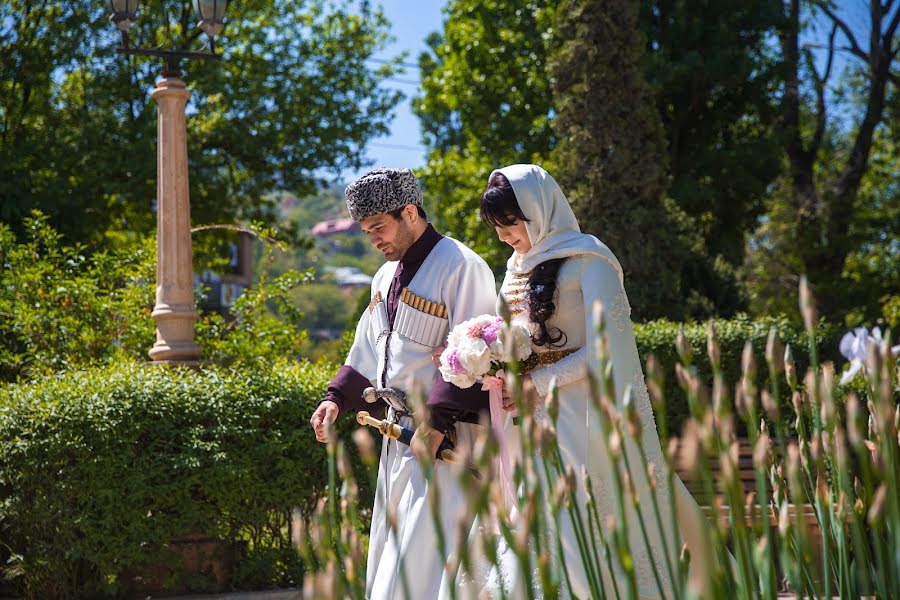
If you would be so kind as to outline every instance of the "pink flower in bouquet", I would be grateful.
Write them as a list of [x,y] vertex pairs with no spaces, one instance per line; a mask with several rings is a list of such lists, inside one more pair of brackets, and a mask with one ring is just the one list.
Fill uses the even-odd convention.
[[480,338],[483,331],[486,326],[486,323],[480,322],[476,322],[469,326],[466,332],[466,337],[473,338]]
[[455,374],[459,375],[464,374],[467,372],[465,368],[462,364],[459,355],[458,351],[455,350],[447,354],[446,359],[448,365],[451,371]]
[[469,387],[485,375],[492,374],[503,367],[504,363],[515,357],[520,361],[531,354],[530,335],[526,327],[514,323],[508,330],[501,316],[481,315],[457,325],[449,334],[447,348],[442,352],[440,372],[444,380],[463,388]]
[[503,323],[502,319],[498,317],[496,321],[487,325],[481,333],[480,337],[488,346],[492,346],[496,342],[500,335]]

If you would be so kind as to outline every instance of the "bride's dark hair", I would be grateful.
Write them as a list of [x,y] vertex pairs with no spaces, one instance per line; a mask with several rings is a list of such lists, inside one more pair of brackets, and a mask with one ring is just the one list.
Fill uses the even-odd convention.
[[[555,298],[559,270],[565,258],[547,260],[536,267],[528,279],[528,309],[531,321],[538,325],[540,331],[531,338],[534,344],[540,346],[560,347],[566,343],[566,334],[558,328],[549,329],[546,323],[556,311]],[[497,172],[492,175],[482,195],[480,203],[480,215],[483,222],[490,227],[514,225],[517,221],[530,222],[523,213],[510,183],[502,173]]]

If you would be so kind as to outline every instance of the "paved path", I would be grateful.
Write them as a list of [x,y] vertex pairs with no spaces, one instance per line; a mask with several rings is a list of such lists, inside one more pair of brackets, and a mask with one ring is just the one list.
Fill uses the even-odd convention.
[[288,589],[286,590],[278,590],[254,592],[242,592],[207,595],[192,595],[171,597],[167,597],[166,600],[303,600],[302,595],[302,591],[298,589]]

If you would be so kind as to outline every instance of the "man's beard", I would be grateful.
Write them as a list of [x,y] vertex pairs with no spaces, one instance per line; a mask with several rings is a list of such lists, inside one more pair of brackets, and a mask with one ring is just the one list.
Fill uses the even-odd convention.
[[385,257],[388,261],[396,261],[401,259],[404,254],[400,252],[395,248],[393,248],[389,251],[383,253]]
[[393,243],[391,244],[392,248],[389,252],[382,252],[389,261],[396,261],[402,259],[405,254],[415,241],[413,232],[411,228],[406,222],[401,220]]

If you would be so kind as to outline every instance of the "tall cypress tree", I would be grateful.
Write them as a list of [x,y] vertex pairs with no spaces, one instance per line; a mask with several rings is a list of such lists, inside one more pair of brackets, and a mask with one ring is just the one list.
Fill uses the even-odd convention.
[[554,125],[560,139],[555,158],[558,180],[572,203],[583,231],[595,234],[613,250],[623,266],[634,318],[683,317],[686,298],[680,287],[681,264],[688,249],[684,237],[689,221],[664,194],[668,186],[663,125],[639,66],[644,42],[637,26],[639,3],[635,0],[566,0],[557,12],[560,37],[564,40],[553,63],[555,104],[558,110]]

